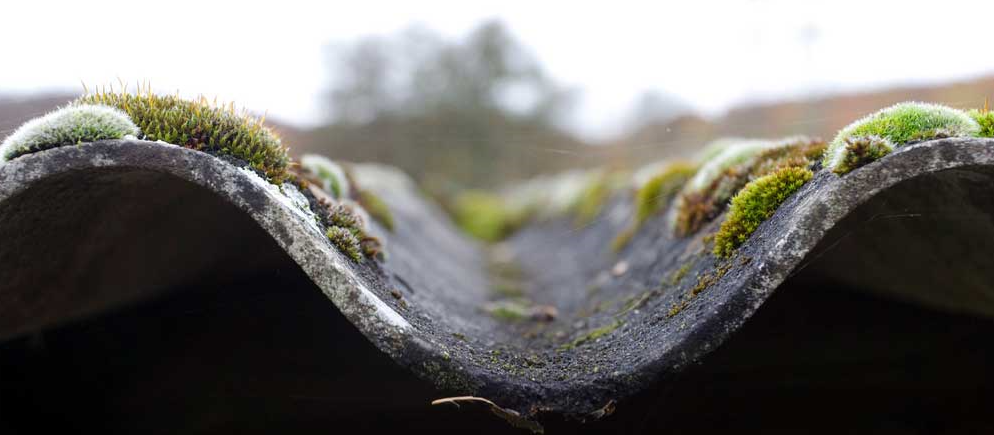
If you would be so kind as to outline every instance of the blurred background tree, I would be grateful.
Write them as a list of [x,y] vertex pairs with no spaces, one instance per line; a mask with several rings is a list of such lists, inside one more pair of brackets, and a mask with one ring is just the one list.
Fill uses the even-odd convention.
[[328,47],[334,80],[325,97],[328,114],[328,124],[312,131],[305,142],[296,147],[354,161],[379,161],[401,167],[437,194],[455,188],[492,186],[498,183],[580,164],[576,157],[587,145],[564,130],[560,124],[568,112],[573,95],[571,90],[553,81],[534,58],[512,37],[501,23],[492,21],[482,24],[461,41],[450,41],[425,29],[412,29],[395,38],[370,37],[345,48]]

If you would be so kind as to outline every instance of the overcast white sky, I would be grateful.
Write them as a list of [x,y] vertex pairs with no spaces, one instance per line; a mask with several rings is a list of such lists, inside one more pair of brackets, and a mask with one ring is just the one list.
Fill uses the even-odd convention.
[[52,89],[81,90],[81,80],[89,84],[149,80],[158,91],[217,96],[279,119],[305,125],[317,121],[322,113],[316,97],[331,79],[321,50],[329,43],[345,43],[363,35],[395,33],[417,23],[451,37],[461,36],[487,18],[501,18],[555,78],[582,91],[574,122],[589,137],[603,137],[616,132],[633,99],[645,89],[658,89],[677,95],[707,114],[718,114],[737,103],[903,84],[947,81],[994,73],[994,1],[821,1],[668,1],[553,2],[500,0],[483,2],[428,0],[388,2],[371,0],[332,2],[285,0],[261,2],[221,2],[174,0],[149,6],[133,1],[80,1],[76,2],[8,1],[0,7],[0,93],[21,93]]

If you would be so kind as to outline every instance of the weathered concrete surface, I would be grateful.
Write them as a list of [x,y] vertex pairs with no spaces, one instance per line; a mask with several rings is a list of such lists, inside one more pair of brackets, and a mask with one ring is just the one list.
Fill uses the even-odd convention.
[[[631,211],[629,198],[617,197],[588,228],[576,228],[568,218],[528,226],[499,248],[520,266],[525,297],[536,304],[556,306],[559,314],[552,322],[503,322],[482,312],[483,305],[504,298],[488,282],[488,252],[460,236],[435,207],[421,199],[410,180],[390,169],[370,167],[356,171],[360,182],[383,196],[395,215],[395,232],[373,229],[386,243],[388,258],[383,264],[354,264],[337,253],[310,218],[283,195],[248,172],[212,156],[164,144],[136,141],[113,141],[56,149],[21,158],[0,167],[0,276],[6,277],[0,289],[0,339],[17,336],[184,286],[263,267],[286,255],[377,348],[450,393],[478,395],[525,414],[552,412],[591,419],[605,406],[672,377],[717,347],[746,322],[787,277],[800,272],[948,310],[990,314],[994,311],[994,271],[988,265],[994,242],[994,170],[994,140],[952,139],[914,145],[840,178],[824,171],[780,208],[730,260],[716,260],[705,238],[716,229],[717,221],[694,237],[676,240],[665,227],[663,214],[646,224],[624,252],[610,253],[610,240],[627,224]],[[257,248],[274,242],[283,252]]]

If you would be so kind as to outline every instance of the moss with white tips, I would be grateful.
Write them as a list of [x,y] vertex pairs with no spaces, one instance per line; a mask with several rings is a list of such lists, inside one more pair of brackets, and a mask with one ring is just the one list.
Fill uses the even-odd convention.
[[823,141],[802,136],[795,136],[774,141],[770,140],[752,140],[729,145],[707,162],[702,167],[681,191],[674,210],[671,214],[671,226],[676,234],[686,236],[697,231],[723,211],[732,197],[750,181],[785,167],[807,167],[821,158],[826,147]]
[[80,104],[61,108],[41,117],[29,121],[20,127],[0,144],[0,161],[7,161],[23,155],[58,147],[102,140],[123,138],[127,136],[136,136],[140,134],[140,130],[125,113],[114,108],[102,105]]
[[636,210],[635,217],[636,223],[640,225],[664,206],[680,189],[684,184],[697,170],[697,165],[685,162],[674,162],[648,180],[636,193]]
[[[185,100],[177,96],[162,96],[154,94],[148,87],[142,87],[135,93],[106,91],[87,93],[65,107],[26,123],[0,145],[0,163],[27,154],[57,147],[109,139],[138,138],[162,142],[212,154],[239,165],[248,174],[286,200],[285,204],[304,213],[307,220],[325,225],[327,236],[341,251],[354,260],[383,257],[381,241],[369,234],[363,215],[367,213],[389,229],[393,226],[392,216],[386,203],[370,192],[356,188],[348,173],[336,163],[318,156],[306,156],[304,165],[333,197],[314,198],[319,208],[315,208],[308,198],[296,190],[296,186],[306,186],[299,173],[290,173],[291,159],[275,133],[263,125],[265,121],[235,110],[233,105],[218,105],[205,99]],[[283,182],[293,179],[296,185]]]
[[894,145],[887,139],[875,136],[860,136],[845,139],[844,146],[836,149],[837,155],[832,157],[832,164],[829,168],[832,172],[841,175],[879,159],[893,151]]
[[722,178],[740,179],[740,168],[750,165],[760,153],[772,146],[772,142],[764,140],[744,140],[737,142],[729,142],[725,140],[726,145],[708,147],[713,149],[707,154],[713,156],[703,163],[699,169],[683,187],[677,197],[674,209],[671,213],[670,225],[677,235],[688,235],[698,230],[703,223],[712,218],[718,211],[716,206],[721,204],[728,198],[720,198],[716,194]]
[[908,143],[947,137],[977,136],[981,131],[981,127],[975,119],[962,111],[938,104],[905,102],[878,111],[854,122],[841,130],[830,144],[822,164],[836,173],[845,173],[845,164],[847,157],[846,147],[859,138],[870,138],[881,147],[889,145],[891,149],[900,147]]
[[747,139],[736,142],[728,142],[720,148],[708,153],[711,157],[703,163],[701,167],[689,181],[684,188],[684,192],[698,192],[710,187],[714,181],[729,169],[747,162],[757,156],[763,151],[773,146],[773,142],[766,140]]

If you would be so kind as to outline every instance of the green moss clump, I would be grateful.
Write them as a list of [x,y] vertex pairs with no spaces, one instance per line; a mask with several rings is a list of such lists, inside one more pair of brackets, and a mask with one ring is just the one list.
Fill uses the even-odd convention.
[[342,166],[335,162],[321,155],[310,154],[306,154],[301,157],[300,163],[301,167],[314,177],[317,177],[315,181],[319,183],[324,191],[330,194],[333,198],[338,199],[347,198],[351,197],[350,183]]
[[677,199],[672,226],[677,235],[685,236],[694,233],[707,222],[719,214],[729,194],[728,190],[734,191],[744,183],[748,172],[747,168],[752,164],[760,153],[772,146],[772,142],[761,140],[742,140],[724,145],[711,152],[713,156],[707,160],[682,189]]
[[832,159],[832,165],[828,167],[832,172],[841,175],[879,159],[888,154],[893,150],[893,145],[887,140],[879,137],[871,136],[846,138],[844,147],[839,150],[840,154]]
[[[309,155],[307,164],[303,164],[305,172],[298,175],[296,171],[291,171],[291,175],[299,176],[298,181],[304,190],[310,187],[313,198],[312,206],[316,204],[325,213],[319,213],[322,222],[327,228],[340,228],[328,234],[329,239],[345,254],[359,262],[363,257],[373,259],[386,259],[381,240],[370,234],[367,220],[383,216],[372,212],[378,210],[377,205],[383,205],[382,209],[386,210],[385,204],[377,204],[378,198],[357,187],[348,167],[341,166],[321,156]],[[344,240],[340,230],[348,231],[358,243],[357,251],[351,240]],[[339,190],[332,189],[330,195],[328,183],[333,178]],[[387,209],[386,222],[390,225],[387,229],[392,230],[392,217]],[[365,199],[365,204],[361,203],[359,199]],[[313,188],[321,184],[320,189]],[[355,251],[362,254],[357,257]]]
[[[685,236],[698,231],[702,226],[716,217],[723,211],[732,197],[750,181],[786,167],[807,167],[821,158],[827,146],[823,141],[800,136],[765,142],[748,142],[744,145],[730,147],[717,157],[717,163],[710,162],[700,171],[708,170],[703,179],[699,171],[680,194],[673,225],[676,234]],[[705,179],[711,181],[703,188],[695,186],[701,186]],[[715,173],[715,166],[725,168],[719,173]]]
[[336,203],[329,207],[328,220],[330,226],[337,226],[347,229],[358,237],[363,232],[364,222],[358,213],[350,206],[344,203]]
[[350,258],[355,261],[361,261],[362,257],[362,246],[359,238],[357,238],[353,231],[342,227],[333,226],[328,228],[326,234],[329,239],[339,250]]
[[516,229],[521,221],[518,215],[511,210],[500,196],[482,191],[470,190],[461,193],[453,200],[452,211],[457,224],[467,233],[483,241],[495,242],[503,239]]
[[760,153],[756,160],[756,164],[749,168],[748,176],[750,180],[769,174],[785,167],[806,167],[822,159],[827,148],[827,143],[820,139],[799,136],[783,140],[780,145],[775,146]]
[[677,162],[670,165],[663,171],[649,179],[638,191],[635,198],[636,204],[636,210],[635,219],[638,226],[646,220],[661,209],[682,187],[697,170],[697,165],[685,162]]
[[127,115],[116,109],[101,105],[76,105],[58,109],[46,115],[29,121],[20,127],[0,145],[0,162],[10,160],[23,155],[58,147],[109,139],[120,139],[128,135],[138,136],[140,132],[138,128]]
[[773,215],[779,206],[791,195],[813,177],[812,171],[806,168],[786,167],[748,183],[732,200],[729,212],[715,237],[714,254],[719,257],[729,257],[756,229],[760,224]]
[[325,221],[329,228],[326,233],[329,239],[345,254],[354,260],[359,261],[364,257],[375,258],[382,256],[382,245],[378,239],[368,234],[362,217],[347,203],[334,203],[327,206],[327,213]]
[[196,150],[235,157],[246,162],[253,168],[265,174],[269,181],[278,185],[287,179],[290,160],[287,150],[273,131],[263,125],[263,120],[236,111],[233,105],[222,107],[209,103],[204,97],[197,101],[184,100],[176,96],[160,96],[152,93],[151,89],[140,90],[136,93],[95,92],[82,96],[75,101],[73,105],[98,104],[116,108],[126,113],[140,129],[145,139],[162,141]]
[[697,165],[686,162],[675,162],[668,165],[657,174],[648,179],[637,191],[635,195],[635,210],[634,221],[617,235],[612,242],[612,251],[617,252],[626,246],[638,231],[646,220],[657,212],[676,195],[687,181],[697,171]]
[[962,111],[941,105],[922,103],[901,103],[881,110],[855,122],[842,129],[830,144],[823,163],[827,167],[833,167],[842,154],[846,144],[846,140],[859,137],[874,137],[889,141],[895,148],[911,142],[947,137],[974,136],[980,132],[981,128],[975,120]]
[[986,106],[984,109],[978,110],[974,109],[969,111],[968,115],[979,125],[980,129],[977,136],[989,138],[994,138],[994,112],[990,111]]
[[571,208],[575,216],[574,225],[579,228],[585,227],[595,220],[602,210],[604,205],[609,197],[611,192],[611,178],[610,174],[603,173],[592,176],[588,183],[579,194]]

